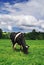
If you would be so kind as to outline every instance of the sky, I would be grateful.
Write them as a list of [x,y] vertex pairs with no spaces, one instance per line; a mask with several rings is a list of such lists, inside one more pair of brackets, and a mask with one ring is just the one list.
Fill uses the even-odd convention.
[[31,32],[34,28],[37,32],[41,31],[39,32],[44,32],[44,0],[0,0],[0,27],[3,31],[8,32]]

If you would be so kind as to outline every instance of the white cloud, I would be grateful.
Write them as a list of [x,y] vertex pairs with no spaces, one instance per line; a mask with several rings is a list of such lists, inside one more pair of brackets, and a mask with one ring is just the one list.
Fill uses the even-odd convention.
[[[4,3],[4,7],[0,8],[3,10],[6,10],[10,12],[10,14],[17,15],[23,15],[21,14],[26,15],[32,15],[38,18],[40,18],[44,16],[44,6],[43,8],[44,4],[44,0],[40,1],[42,0],[33,0],[29,1],[25,3],[18,3],[11,5],[9,4],[11,3]],[[19,11],[16,10],[20,9],[19,10]]]
[[1,24],[3,25],[7,24],[6,23],[2,21]]
[[[6,27],[8,30],[12,31],[12,29],[13,27],[18,27],[18,28],[21,28],[25,30],[32,30],[33,29],[39,30],[40,32],[41,30],[44,31],[44,30],[42,30],[42,27],[44,29],[44,20],[38,20],[34,17],[29,15],[16,15],[15,17],[14,15],[7,15],[7,14],[2,14],[0,15],[0,19],[1,21],[0,22],[1,22],[1,25],[0,26],[1,28],[5,28]],[[41,29],[40,29],[41,28]]]
[[5,26],[8,30],[12,30],[12,28],[16,26],[16,27],[23,28],[24,30],[28,30],[32,29],[30,30],[35,29],[38,31],[44,31],[44,0],[32,0],[30,1],[29,1],[25,3],[18,3],[11,5],[9,4],[11,3],[4,3],[4,5],[1,9],[1,10],[5,10],[11,12],[8,14],[1,14],[0,16],[0,20],[1,24],[0,22],[1,25],[0,26],[1,28],[5,28]]
[[12,26],[8,25],[8,29],[11,31],[12,30]]
[[[11,14],[16,15],[23,15],[21,14],[26,15],[32,15],[38,18],[42,18],[44,15],[44,6],[43,8],[44,4],[44,0],[40,1],[42,0],[33,0],[29,1],[25,3],[17,3],[13,5],[11,5],[8,3],[4,3],[4,7],[1,9],[5,9],[9,11],[10,11]],[[20,9],[20,11],[16,11],[19,9]],[[17,10],[17,8],[18,8],[18,9]]]

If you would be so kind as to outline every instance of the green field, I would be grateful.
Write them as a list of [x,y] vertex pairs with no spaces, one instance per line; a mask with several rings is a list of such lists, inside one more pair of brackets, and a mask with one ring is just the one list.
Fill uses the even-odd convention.
[[[29,51],[29,55],[28,53],[27,55],[22,52],[19,50],[16,51],[12,49],[12,45],[11,41],[6,39],[4,40],[1,39],[0,42],[0,65],[44,65],[44,40],[26,40],[26,42],[29,46],[30,44],[30,47],[28,51]],[[19,46],[17,46],[17,49],[19,49]]]

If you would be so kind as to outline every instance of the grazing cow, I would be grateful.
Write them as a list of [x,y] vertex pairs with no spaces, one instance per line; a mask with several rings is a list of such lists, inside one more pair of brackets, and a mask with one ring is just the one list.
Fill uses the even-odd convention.
[[14,33],[16,32],[12,32],[10,35],[10,38],[12,42],[13,46],[13,48],[16,47],[16,43],[19,45],[21,45],[19,46],[23,48],[23,52],[26,53],[28,53],[28,47],[30,46],[26,45],[24,37],[24,34],[20,32]]

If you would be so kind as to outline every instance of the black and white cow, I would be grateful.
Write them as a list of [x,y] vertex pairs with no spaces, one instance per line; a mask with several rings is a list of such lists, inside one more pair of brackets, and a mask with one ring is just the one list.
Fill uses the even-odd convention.
[[13,46],[13,49],[15,47],[16,49],[16,43],[19,45],[21,45],[19,46],[23,48],[23,52],[26,53],[28,53],[28,48],[29,48],[28,44],[27,46],[24,38],[24,34],[20,32],[17,33],[13,32],[10,34],[10,38],[12,42]]

